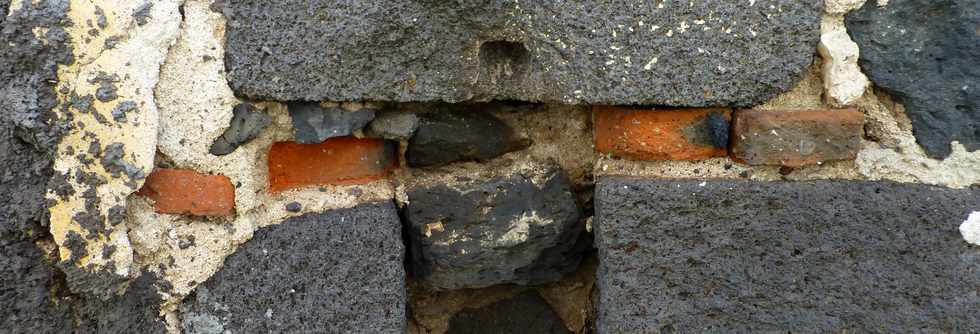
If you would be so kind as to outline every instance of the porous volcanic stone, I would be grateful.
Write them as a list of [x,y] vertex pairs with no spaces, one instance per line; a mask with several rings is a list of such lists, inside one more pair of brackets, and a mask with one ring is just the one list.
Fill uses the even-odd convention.
[[434,112],[422,114],[417,131],[410,141],[406,153],[406,160],[410,167],[424,167],[444,165],[455,161],[472,160],[487,160],[509,152],[524,149],[530,144],[529,140],[519,137],[511,127],[489,112],[477,111],[470,112],[460,111],[450,111],[446,112]]
[[226,260],[223,268],[197,289],[181,309],[184,333],[264,332],[357,333],[402,333],[406,332],[404,253],[401,237],[401,225],[394,206],[391,202],[363,204],[353,208],[314,213],[288,219],[280,224],[255,231],[255,236]]
[[368,126],[365,132],[368,136],[393,140],[407,140],[411,138],[418,127],[419,123],[418,116],[413,113],[405,112],[390,111],[380,113]]
[[439,184],[412,187],[407,190],[408,203],[405,210],[410,240],[411,264],[418,276],[435,289],[477,288],[506,283],[529,285],[554,281],[575,270],[581,259],[578,238],[585,228],[567,177],[561,169],[553,166],[542,172],[522,172],[511,175],[453,185]]
[[228,127],[222,135],[215,140],[210,148],[210,153],[218,156],[230,154],[238,147],[254,139],[272,122],[272,118],[268,115],[262,112],[254,110],[254,107],[248,103],[237,104],[233,109],[233,116]]
[[365,108],[357,111],[347,111],[339,107],[323,107],[316,103],[289,103],[288,108],[295,131],[296,142],[303,144],[316,144],[330,138],[348,136],[361,129],[371,121],[375,116],[374,110]]
[[598,330],[602,333],[705,332],[856,332],[971,332],[980,327],[980,298],[975,291],[980,284],[980,249],[965,242],[956,228],[980,203],[980,192],[899,183],[854,181],[764,182],[725,180],[663,180],[605,177],[597,184],[595,228],[600,265],[598,276],[600,303]]
[[648,104],[682,106],[755,105],[791,88],[811,62],[819,37],[819,22],[823,1],[803,0],[739,1],[648,1],[572,2],[551,0],[522,2],[500,0],[426,1],[404,0],[359,1],[328,0],[324,1],[289,0],[272,3],[260,1],[228,1],[222,10],[228,19],[226,66],[230,85],[237,94],[258,99],[320,101],[419,101],[512,100],[591,104]]
[[930,156],[940,158],[948,156],[951,152],[951,141],[959,141],[969,151],[980,149],[980,40],[980,0],[891,0],[885,7],[877,6],[875,1],[868,1],[861,9],[851,12],[846,19],[847,29],[860,48],[860,66],[876,85],[888,91],[904,104],[918,142]]
[[454,315],[450,321],[447,334],[474,334],[527,333],[558,334],[571,333],[549,304],[537,293],[533,291],[528,291],[512,298],[494,303],[477,309],[465,309]]

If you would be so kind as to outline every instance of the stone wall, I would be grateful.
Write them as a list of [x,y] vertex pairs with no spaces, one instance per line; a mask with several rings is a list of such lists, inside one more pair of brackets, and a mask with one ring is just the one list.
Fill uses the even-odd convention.
[[980,4],[975,0],[878,0],[624,1],[612,3],[469,1],[20,0],[0,0],[0,293],[0,333],[115,333],[334,332],[406,333],[901,332],[973,332],[980,327],[976,289],[980,281],[980,113],[977,109],[980,60]]

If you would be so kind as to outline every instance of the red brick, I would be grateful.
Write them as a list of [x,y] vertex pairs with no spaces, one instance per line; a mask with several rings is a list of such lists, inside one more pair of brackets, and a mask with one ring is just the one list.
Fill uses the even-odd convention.
[[853,160],[860,148],[863,129],[864,116],[861,112],[851,109],[838,110],[766,111],[747,110],[735,112],[732,137],[732,156],[734,160],[751,165],[778,165],[795,167],[837,160]]
[[300,144],[292,142],[277,142],[272,145],[268,157],[270,191],[275,193],[309,186],[328,185],[362,184],[383,178],[397,166],[397,144],[379,139],[360,139],[353,137],[341,137],[329,139],[319,144]]
[[229,216],[234,215],[235,205],[235,188],[228,177],[219,175],[208,175],[185,169],[158,169],[150,174],[144,185],[137,194],[151,199],[155,201],[154,207],[156,212],[171,214],[188,214],[198,216]]
[[[593,108],[595,135],[595,147],[598,152],[635,160],[698,160],[726,156],[728,124],[731,118],[731,110],[726,108],[704,109],[641,109],[598,106]],[[713,137],[708,115],[714,112],[722,118],[715,118],[714,127],[720,127],[722,132]]]

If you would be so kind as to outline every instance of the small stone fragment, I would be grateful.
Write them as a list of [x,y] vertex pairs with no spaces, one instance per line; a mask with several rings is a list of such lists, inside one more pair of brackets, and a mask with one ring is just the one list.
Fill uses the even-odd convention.
[[406,333],[404,248],[401,238],[402,227],[393,203],[389,202],[367,203],[352,208],[313,213],[287,219],[279,224],[257,230],[251,239],[225,260],[224,266],[197,289],[194,295],[188,297],[180,309],[184,334],[219,333]]
[[432,112],[419,115],[419,128],[409,142],[406,157],[408,165],[414,167],[426,167],[444,165],[455,161],[480,160],[488,160],[513,151],[524,149],[530,145],[529,140],[519,137],[511,127],[489,112],[477,111],[466,112],[454,111],[448,112]]
[[960,225],[959,230],[964,240],[969,243],[980,247],[980,211],[975,211],[970,214],[967,219]]
[[735,160],[751,165],[777,165],[795,167],[837,160],[853,160],[860,148],[863,131],[864,114],[859,111],[851,109],[843,110],[815,110],[797,111],[787,110],[769,111],[743,110],[735,113],[732,137],[733,142],[731,155]]
[[369,124],[366,133],[368,136],[400,141],[407,140],[412,137],[418,127],[419,123],[418,116],[413,113],[403,112],[382,112]]
[[296,202],[291,202],[287,204],[286,205],[286,210],[289,212],[299,212],[302,210],[302,206],[300,203]]
[[132,111],[137,109],[137,104],[133,101],[128,101],[128,100],[119,103],[111,112],[114,120],[118,122],[127,122],[127,114]]
[[322,143],[305,145],[289,142],[279,142],[272,144],[268,156],[270,191],[275,192],[320,185],[357,184],[365,183],[384,178],[388,172],[397,167],[397,143],[378,139],[360,139],[352,137],[341,137],[327,140]]
[[249,102],[236,105],[233,109],[233,116],[230,122],[230,126],[225,130],[223,134],[214,141],[210,149],[211,154],[219,156],[226,155],[231,153],[240,146],[254,139],[272,122],[272,118],[268,115],[262,112],[254,110],[254,108]]
[[571,333],[549,304],[537,292],[529,291],[509,299],[501,301],[476,309],[465,309],[452,316],[447,334],[481,334],[524,333],[559,334]]
[[864,93],[870,82],[858,66],[859,52],[858,45],[852,41],[845,28],[842,17],[836,16],[824,16],[821,25],[822,29],[820,42],[818,50],[823,60],[822,73],[825,93],[825,97],[832,106],[841,107],[853,105]]
[[155,200],[154,207],[157,213],[178,214],[188,214],[198,216],[234,216],[235,202],[235,189],[228,177],[222,176],[204,175],[192,170],[160,168],[151,173],[143,187],[137,194]]
[[431,287],[442,290],[485,287],[498,284],[532,285],[554,281],[575,270],[582,258],[577,242],[584,225],[567,177],[558,166],[549,166],[543,171],[518,172],[512,175],[462,183],[451,186],[441,183],[413,186],[407,190],[408,202],[404,212],[408,223],[412,258],[411,264],[417,274]]
[[151,18],[150,14],[153,7],[153,1],[148,1],[140,6],[133,12],[133,16],[138,24],[136,25],[142,26],[148,23]]
[[664,109],[660,110],[617,107],[594,107],[595,147],[598,152],[635,160],[696,160],[727,156],[729,124],[731,117],[731,110],[726,108],[708,109]]
[[375,110],[366,108],[355,111],[347,111],[339,107],[323,107],[317,103],[289,103],[288,108],[293,124],[296,142],[303,144],[316,144],[330,138],[348,136],[361,129],[375,117]]

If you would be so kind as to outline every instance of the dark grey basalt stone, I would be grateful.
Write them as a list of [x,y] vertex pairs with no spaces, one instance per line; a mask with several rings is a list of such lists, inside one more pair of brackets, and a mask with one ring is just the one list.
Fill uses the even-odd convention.
[[242,97],[288,101],[468,101],[513,100],[575,104],[648,104],[682,106],[753,106],[791,88],[811,62],[818,39],[822,1],[804,0],[738,1],[631,1],[597,2],[476,0],[444,1],[392,0],[372,1],[260,1],[230,0],[220,8],[229,20],[225,61],[231,88]]
[[311,144],[321,143],[327,139],[337,137],[348,136],[367,125],[375,116],[375,110],[366,108],[353,112],[347,111],[338,107],[325,108],[316,103],[290,103],[288,107],[295,132],[296,143]]
[[401,225],[394,205],[390,202],[364,204],[352,208],[309,214],[288,219],[280,224],[257,230],[253,238],[226,259],[224,267],[197,289],[194,296],[189,297],[181,308],[183,333],[262,332],[287,333],[404,333],[406,329],[405,298],[404,247],[401,241]]
[[598,280],[600,294],[599,333],[709,332],[718,333],[782,332],[849,333],[945,332],[954,333],[975,332],[980,326],[980,295],[980,248],[966,243],[957,228],[971,212],[980,208],[980,191],[886,182],[836,181],[788,182],[761,182],[726,180],[659,180],[604,176],[597,184],[595,230],[600,264]]
[[382,138],[392,140],[407,140],[412,137],[419,125],[419,117],[413,113],[407,112],[389,111],[380,113],[368,126],[365,132],[366,135],[378,138]]
[[568,179],[560,168],[552,167],[536,176],[532,172],[463,183],[452,187],[443,184],[410,187],[407,191],[408,202],[404,210],[410,241],[411,265],[416,275],[423,279],[428,286],[438,290],[477,288],[506,283],[530,285],[555,281],[576,269],[582,258],[582,244],[579,239],[585,228]]
[[240,146],[256,138],[272,121],[272,117],[260,111],[255,111],[253,106],[249,103],[242,103],[237,105],[233,109],[233,116],[230,122],[230,126],[224,131],[222,135],[215,140],[210,148],[210,153],[219,156],[230,154]]
[[410,140],[405,156],[408,165],[412,167],[426,167],[444,165],[455,161],[488,160],[513,151],[524,149],[530,145],[530,141],[516,134],[513,128],[489,112],[479,111],[442,111],[421,114],[417,130]]
[[533,291],[527,291],[517,296],[475,309],[465,309],[452,316],[447,334],[483,334],[522,333],[557,334],[571,333],[549,304],[537,293]]
[[931,157],[944,158],[951,154],[951,141],[959,141],[969,151],[980,149],[980,41],[980,0],[893,0],[881,8],[873,1],[869,1],[860,9],[848,14],[846,21],[847,29],[861,50],[860,66],[879,88],[883,88],[905,105],[917,141]]

